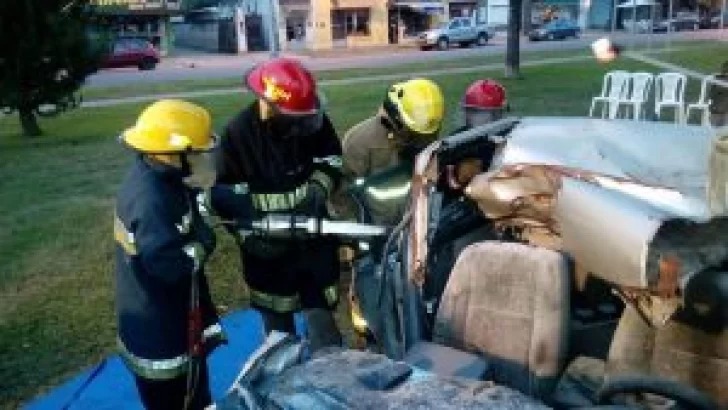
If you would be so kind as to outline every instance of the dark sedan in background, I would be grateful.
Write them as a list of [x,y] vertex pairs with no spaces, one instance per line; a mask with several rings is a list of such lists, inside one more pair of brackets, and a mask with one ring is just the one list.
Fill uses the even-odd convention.
[[529,38],[531,41],[544,40],[559,40],[572,37],[577,38],[579,37],[581,30],[574,22],[566,20],[559,20],[561,19],[549,22],[538,28],[533,30],[529,34]]

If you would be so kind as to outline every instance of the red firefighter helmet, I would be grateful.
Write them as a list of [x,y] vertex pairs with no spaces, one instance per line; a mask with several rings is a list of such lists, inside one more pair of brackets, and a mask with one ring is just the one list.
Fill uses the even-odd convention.
[[471,84],[466,90],[462,104],[464,108],[487,109],[502,109],[506,108],[506,89],[499,83],[490,79],[478,80]]
[[311,73],[298,61],[286,58],[275,58],[260,64],[247,73],[245,80],[247,87],[259,97],[270,103],[281,113],[291,115],[308,115],[317,113],[320,107],[319,100],[317,96],[316,83]]

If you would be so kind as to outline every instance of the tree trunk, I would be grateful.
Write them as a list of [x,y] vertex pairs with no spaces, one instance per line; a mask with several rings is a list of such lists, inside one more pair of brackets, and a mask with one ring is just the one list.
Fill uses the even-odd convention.
[[505,77],[509,78],[521,78],[520,71],[520,30],[522,15],[522,0],[510,0],[509,5],[509,19],[507,41]]
[[42,135],[42,131],[39,126],[37,120],[36,116],[32,109],[19,109],[19,116],[24,135],[28,137],[34,137]]
[[522,30],[524,35],[528,35],[528,33],[532,30],[532,26],[531,22],[532,18],[532,0],[523,0],[522,7],[523,17],[522,26]]

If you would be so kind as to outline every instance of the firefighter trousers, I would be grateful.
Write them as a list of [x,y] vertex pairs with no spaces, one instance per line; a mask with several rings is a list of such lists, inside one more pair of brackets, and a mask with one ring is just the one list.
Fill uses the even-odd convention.
[[[181,410],[185,409],[185,402],[187,394],[188,374],[186,373],[169,380],[155,380],[143,378],[135,375],[135,379],[138,391],[141,397],[142,403],[146,410]],[[199,369],[193,395],[189,407],[185,410],[203,410],[212,403],[207,365],[206,361],[202,360],[198,365]]]

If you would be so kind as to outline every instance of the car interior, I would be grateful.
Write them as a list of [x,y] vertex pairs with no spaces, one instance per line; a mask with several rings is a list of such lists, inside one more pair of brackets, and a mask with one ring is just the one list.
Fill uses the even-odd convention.
[[[665,324],[656,325],[645,320],[628,296],[619,292],[620,287],[580,268],[577,262],[547,239],[525,238],[517,229],[496,227],[461,191],[453,188],[445,171],[429,193],[428,268],[424,286],[413,286],[407,279],[406,265],[408,237],[405,230],[395,231],[386,244],[359,256],[353,284],[375,345],[389,356],[442,375],[491,380],[537,398],[554,408],[587,408],[595,406],[618,406],[612,408],[686,408],[709,409],[728,405],[728,389],[724,388],[728,373],[728,311],[725,304],[728,299],[728,271],[717,268],[697,275],[686,292],[684,306]],[[506,131],[495,137],[486,133],[453,151],[445,140],[438,153],[439,170],[448,170],[475,159],[486,172]],[[366,190],[359,189],[359,202],[366,205],[378,199],[366,196]],[[361,186],[387,180],[372,178]]]

